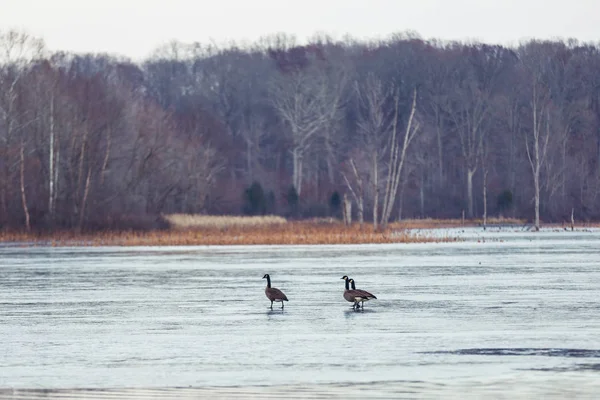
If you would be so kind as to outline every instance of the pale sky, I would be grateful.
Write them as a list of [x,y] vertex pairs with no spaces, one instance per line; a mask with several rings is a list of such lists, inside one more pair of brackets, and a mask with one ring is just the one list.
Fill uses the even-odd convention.
[[537,38],[573,38],[587,42],[600,42],[600,0],[321,0],[61,0],[0,0],[0,30],[21,29],[44,40],[50,50],[64,50],[78,52],[105,52],[127,56],[138,60],[149,55],[155,48],[174,39],[182,42],[223,43],[230,40],[241,41],[253,41],[262,36],[282,32],[296,35],[300,41],[317,32],[325,32],[338,39],[347,33],[359,39],[384,38],[392,33],[413,30],[426,39],[470,40],[513,45],[524,39]]

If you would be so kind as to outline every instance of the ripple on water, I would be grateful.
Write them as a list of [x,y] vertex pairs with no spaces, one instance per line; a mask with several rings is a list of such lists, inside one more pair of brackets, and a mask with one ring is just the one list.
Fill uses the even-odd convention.
[[588,349],[554,348],[472,348],[470,349],[464,349],[445,351],[421,352],[425,354],[443,354],[466,355],[499,356],[540,356],[557,357],[580,358],[600,358],[600,350]]

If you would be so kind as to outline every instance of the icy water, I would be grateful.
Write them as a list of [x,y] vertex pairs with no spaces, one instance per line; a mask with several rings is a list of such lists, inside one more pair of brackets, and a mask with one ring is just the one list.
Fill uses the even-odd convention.
[[[244,398],[552,398],[596,398],[600,389],[600,231],[561,232],[486,232],[475,229],[441,234],[461,235],[465,241],[449,243],[345,246],[307,246],[96,248],[39,248],[0,246],[0,398],[88,399],[115,398],[147,399]],[[342,274],[354,277],[358,286],[378,296],[356,312],[343,298]],[[273,286],[282,289],[290,300],[282,311],[277,303],[272,311],[264,294],[264,273],[271,274]]]

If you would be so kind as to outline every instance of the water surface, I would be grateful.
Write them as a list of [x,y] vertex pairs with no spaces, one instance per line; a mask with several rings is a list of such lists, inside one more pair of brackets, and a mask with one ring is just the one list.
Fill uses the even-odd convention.
[[[524,233],[461,231],[465,242],[429,244],[306,246],[39,248],[0,246],[0,398],[185,398],[212,397],[365,398],[419,398],[500,396],[508,398],[555,397],[594,397],[600,389],[600,235],[597,231]],[[357,312],[342,298],[344,274],[354,278],[358,286],[379,297]],[[284,291],[290,300],[283,311],[266,300],[262,275],[271,274],[273,285]]]

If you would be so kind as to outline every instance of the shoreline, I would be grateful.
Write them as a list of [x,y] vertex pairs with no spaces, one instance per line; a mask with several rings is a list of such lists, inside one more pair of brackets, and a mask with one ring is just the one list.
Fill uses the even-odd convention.
[[[0,244],[24,247],[49,246],[53,247],[84,246],[160,246],[279,245],[324,245],[347,244],[424,243],[432,243],[463,241],[462,235],[450,234],[440,235],[439,231],[478,228],[485,232],[482,225],[476,221],[463,222],[454,220],[408,220],[390,224],[387,229],[374,231],[371,225],[365,224],[361,226],[357,223],[348,226],[336,221],[297,221],[273,224],[205,226],[178,228],[174,227],[163,230],[137,231],[107,231],[78,233],[70,231],[42,232],[0,232]],[[496,221],[487,225],[487,229],[515,229],[525,232],[531,230],[528,224]],[[542,229],[571,231],[571,227],[564,224],[545,224]],[[579,230],[597,227],[597,224],[578,224],[574,229]]]

